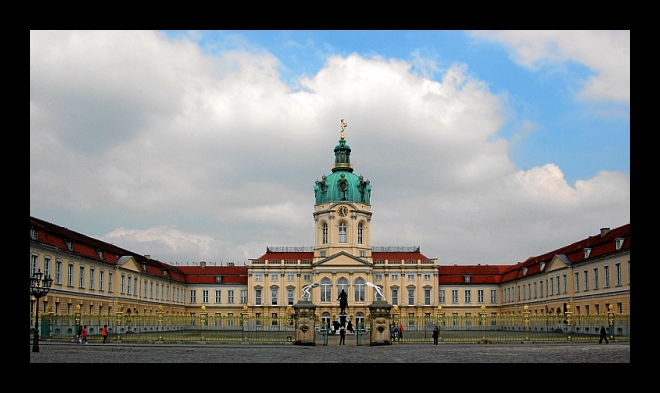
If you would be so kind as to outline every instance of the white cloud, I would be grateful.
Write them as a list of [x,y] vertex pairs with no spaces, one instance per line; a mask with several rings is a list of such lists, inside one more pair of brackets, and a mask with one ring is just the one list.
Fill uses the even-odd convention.
[[[551,164],[521,172],[508,157],[509,143],[496,137],[506,109],[501,97],[491,93],[484,82],[470,77],[464,64],[444,70],[437,82],[411,71],[411,62],[354,56],[330,57],[321,71],[301,80],[302,91],[292,92],[277,74],[278,60],[269,53],[241,51],[222,52],[217,56],[203,54],[195,44],[185,39],[174,41],[152,32],[31,32],[30,85],[30,211],[43,212],[42,220],[63,214],[81,215],[90,228],[70,228],[85,233],[106,233],[104,240],[166,262],[242,260],[259,257],[268,245],[314,245],[313,182],[329,172],[340,130],[339,120],[345,117],[354,170],[371,181],[373,210],[372,233],[373,245],[419,245],[428,257],[438,257],[444,263],[512,263],[597,232],[600,227],[629,223],[629,179],[607,171],[569,187],[558,167]],[[108,227],[108,222],[121,222],[122,228]]]
[[472,36],[490,41],[499,42],[507,46],[514,61],[528,68],[535,70],[547,65],[560,65],[570,61],[575,61],[583,64],[595,71],[596,75],[589,78],[580,94],[582,98],[590,100],[605,100],[630,101],[630,31],[536,31],[479,31],[471,32]]

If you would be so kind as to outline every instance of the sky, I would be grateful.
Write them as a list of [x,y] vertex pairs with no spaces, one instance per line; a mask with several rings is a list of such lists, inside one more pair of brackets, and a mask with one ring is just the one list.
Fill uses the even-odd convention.
[[370,225],[372,246],[418,246],[427,258],[438,258],[439,265],[510,265],[630,222],[630,31],[30,31],[30,215],[166,263],[184,265],[204,261],[221,265],[231,262],[241,265],[264,254],[267,246],[314,246],[314,226],[314,182],[330,172],[343,118],[354,170],[371,182],[372,219]]

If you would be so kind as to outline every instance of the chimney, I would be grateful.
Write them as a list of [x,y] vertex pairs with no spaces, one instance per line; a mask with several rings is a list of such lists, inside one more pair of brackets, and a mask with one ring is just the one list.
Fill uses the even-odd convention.
[[147,254],[143,256],[145,257],[145,258],[149,260],[151,259],[151,256],[148,254]]
[[205,261],[201,261],[200,263],[200,267],[203,268],[207,267],[206,266],[206,262]]
[[232,261],[233,262],[228,262],[227,266],[234,266],[234,262]]
[[601,228],[600,231],[600,236],[601,238],[607,234],[610,230],[610,228]]

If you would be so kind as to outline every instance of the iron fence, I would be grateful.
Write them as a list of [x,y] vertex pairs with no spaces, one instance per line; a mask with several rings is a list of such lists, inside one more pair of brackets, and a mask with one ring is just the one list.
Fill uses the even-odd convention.
[[[76,316],[43,314],[40,320],[40,338],[45,339],[72,341],[76,340],[79,326],[87,326],[89,342],[102,342],[101,329],[107,324],[109,341],[135,342],[206,342],[291,343],[295,341],[295,321],[290,317],[189,315],[120,316],[80,315]],[[392,315],[392,321],[404,327],[401,339],[394,339],[391,343],[431,343],[434,325],[439,327],[439,341],[460,343],[477,342],[562,341],[598,341],[600,326],[604,325],[611,340],[630,341],[630,315],[603,315],[573,316],[570,320],[562,316],[517,316],[497,315],[422,317],[398,316]],[[320,320],[315,323],[315,345],[327,345],[330,332],[327,326]],[[358,330],[363,345],[369,345],[369,321]],[[34,332],[34,317],[30,317],[30,335]]]

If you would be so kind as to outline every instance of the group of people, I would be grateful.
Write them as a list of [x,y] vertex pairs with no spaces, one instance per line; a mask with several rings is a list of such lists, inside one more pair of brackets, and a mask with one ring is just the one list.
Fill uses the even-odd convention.
[[[78,327],[77,338],[77,343],[86,344],[88,343],[87,339],[88,333],[87,325],[79,325]],[[107,343],[106,342],[108,335],[108,330],[107,325],[104,325],[101,330],[101,334],[103,338],[103,343]]]
[[404,328],[402,324],[398,325],[400,326],[392,325],[390,327],[390,338],[392,341],[399,340],[397,341],[402,341],[403,337]]

